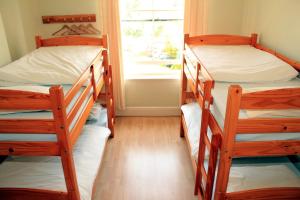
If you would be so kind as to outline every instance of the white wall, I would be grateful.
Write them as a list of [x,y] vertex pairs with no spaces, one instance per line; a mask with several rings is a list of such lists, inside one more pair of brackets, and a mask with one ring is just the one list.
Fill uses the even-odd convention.
[[160,115],[164,116],[169,115],[179,115],[180,91],[180,87],[181,83],[179,79],[127,79],[125,82],[126,108],[126,112],[119,112],[123,115],[150,115],[155,116]]
[[241,32],[242,18],[243,13],[244,1],[242,0],[208,0],[207,24],[207,34],[240,34]]
[[20,7],[19,4],[19,0],[1,0],[0,3],[0,11],[2,14],[2,18],[4,27],[6,32],[7,40],[12,60],[13,59],[14,60],[20,57],[26,53],[28,51],[25,36],[23,24]]
[[274,49],[290,58],[300,61],[300,1],[298,0],[245,0],[244,9],[243,21],[242,28],[242,33],[246,35],[255,32],[259,34],[260,42],[270,48]]
[[4,28],[2,20],[1,11],[0,13],[0,45],[1,43],[0,48],[0,67],[4,65],[9,63],[11,60],[11,58],[7,42],[6,34]]
[[[100,30],[101,28],[101,24],[100,9],[99,0],[49,0],[47,1],[39,1],[38,5],[39,9],[39,19],[41,22],[41,16],[46,15],[59,15],[80,14],[96,14],[97,23],[92,23],[96,28]],[[44,24],[40,23],[38,29],[39,33],[43,36],[45,37],[49,37],[63,25],[61,24]]]
[[4,25],[6,32],[9,47],[13,60],[14,60],[35,49],[35,36],[40,35],[43,37],[50,37],[52,33],[58,30],[63,24],[42,24],[42,16],[47,15],[57,15],[80,14],[96,14],[97,22],[92,24],[99,29],[101,28],[101,22],[99,8],[99,0],[0,0],[0,12],[2,12]]

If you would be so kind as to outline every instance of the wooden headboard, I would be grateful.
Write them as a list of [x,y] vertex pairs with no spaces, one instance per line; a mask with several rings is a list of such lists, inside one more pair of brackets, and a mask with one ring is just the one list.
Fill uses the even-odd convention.
[[185,34],[185,35],[184,39],[186,44],[193,45],[250,45],[254,46],[257,42],[257,34],[253,33],[250,37],[245,36],[231,35],[206,35],[194,36],[190,37],[189,34]]
[[109,47],[108,46],[108,42],[107,44],[108,39],[107,35],[103,35],[102,38],[89,37],[77,36],[69,36],[50,38],[46,39],[42,39],[41,36],[37,36],[35,37],[36,43],[36,48],[48,46],[68,46],[85,45],[98,46],[102,46],[105,48]]

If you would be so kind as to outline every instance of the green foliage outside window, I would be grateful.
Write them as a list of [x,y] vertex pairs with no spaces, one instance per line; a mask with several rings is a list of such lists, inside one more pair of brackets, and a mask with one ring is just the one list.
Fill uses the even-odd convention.
[[165,44],[165,46],[163,50],[166,55],[170,58],[173,59],[177,58],[178,54],[178,49],[169,41],[168,40]]
[[140,29],[126,28],[124,31],[126,35],[126,36],[130,36],[135,38],[143,36],[143,31],[144,30]]

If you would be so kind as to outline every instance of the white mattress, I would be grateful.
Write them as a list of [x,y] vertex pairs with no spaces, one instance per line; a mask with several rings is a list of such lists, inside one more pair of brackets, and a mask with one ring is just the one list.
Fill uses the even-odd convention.
[[201,122],[202,112],[200,107],[198,103],[195,102],[193,103],[186,104],[181,107],[181,109],[183,113],[187,128],[187,139],[189,140],[191,151],[192,156],[197,160],[199,147],[200,132]]
[[[300,88],[300,81],[299,77],[289,81],[269,83],[265,84],[260,83],[238,83],[242,88],[243,89],[243,93],[260,91],[267,90],[285,88]],[[300,117],[300,111],[298,110],[293,109],[291,110],[276,110],[278,111],[272,110],[245,110],[241,112],[240,113],[240,118],[268,117]],[[215,86],[212,90],[212,95],[214,98],[214,102],[213,107],[217,110],[219,111],[222,116],[225,116],[227,100],[228,90],[229,86],[235,84],[233,83],[215,82]]]
[[186,52],[194,61],[200,60],[202,64],[203,64],[215,81],[236,82],[259,82],[282,81],[286,81],[296,77],[298,73],[294,68],[281,60],[275,56],[269,53],[260,50],[248,45],[233,45],[235,46],[227,45],[205,45],[199,46],[191,46],[191,52],[188,48]]
[[[234,160],[231,168],[227,190],[227,192],[233,192],[251,189],[263,188],[276,187],[300,187],[300,173],[294,165],[286,158],[242,158],[238,161]],[[200,133],[201,111],[198,103],[191,103],[182,106],[182,110],[187,125],[188,133],[188,139],[191,145],[192,155],[197,162],[199,143]],[[260,137],[250,136],[248,137],[237,138],[240,140],[263,140],[270,139],[265,137]],[[206,150],[206,156],[205,167],[207,171],[207,159],[208,153]],[[211,138],[211,132],[208,128],[208,134]],[[273,181],[275,180],[281,180],[279,181]]]
[[[0,188],[28,188],[43,189],[57,191],[67,191],[66,188],[61,162],[59,157],[14,157],[11,161],[6,161],[0,165]],[[110,133],[109,129],[98,126],[86,125],[75,146],[73,151],[76,173],[79,186],[80,195],[82,200],[90,200],[92,196],[92,192],[93,184],[100,166],[108,137]]]
[[289,162],[288,158],[263,158],[262,157],[260,161],[254,158],[249,162],[243,162],[233,164],[231,168],[227,190],[227,192],[235,192],[245,190],[256,189],[261,188],[284,187],[300,187],[300,173],[293,164]]
[[[229,83],[225,83],[215,82],[215,88],[211,91],[214,98],[214,102],[211,107],[211,111],[220,126],[223,130],[226,111],[226,108]],[[260,118],[264,118],[268,117],[273,118],[282,117],[286,118],[291,117],[300,117],[300,110],[294,110],[279,110],[274,112],[274,110],[264,110],[266,111],[258,110],[251,111],[241,110],[238,118],[251,118],[255,117]],[[300,139],[300,133],[286,133],[282,134],[241,134],[237,136],[237,140],[243,141],[246,140],[256,141],[273,140]],[[282,88],[293,87],[300,87],[300,80],[296,78],[290,81],[277,83],[259,84],[240,84],[242,88],[248,91],[254,91],[252,90],[258,91],[268,89]]]
[[[54,134],[17,134],[9,133],[11,134],[0,133],[0,142],[1,140],[12,141],[56,141],[56,135]],[[0,119],[53,119],[53,117],[52,112],[48,111],[30,111],[28,112],[20,112],[5,114],[0,114]],[[72,122],[69,127],[69,131],[71,131],[74,126],[80,115],[80,114],[86,105],[88,101],[88,99],[91,95],[93,93],[90,93],[90,94],[84,101],[78,112],[75,116]],[[72,100],[70,104],[67,108],[67,113],[70,113],[69,112],[76,102],[81,93],[82,92],[78,92]],[[68,90],[73,86],[70,85],[63,85],[64,90],[64,94],[66,94]]]
[[[11,133],[7,134],[3,133],[0,133],[0,141],[57,141],[56,134],[15,134]],[[100,104],[96,103],[93,107],[91,112],[93,112],[96,110],[96,115],[94,116],[90,114],[86,122],[86,124],[95,125],[106,127],[107,127],[107,109],[102,107]],[[7,118],[14,118],[29,119],[34,118],[45,119],[49,119],[49,117],[53,115],[52,114],[51,112],[34,112],[30,113],[19,113],[4,115],[3,116],[7,116]],[[72,130],[76,121],[78,120],[80,112],[81,112],[87,102],[86,100],[80,109],[79,112],[75,117],[68,130]],[[0,115],[0,119],[2,118],[2,115]]]
[[[0,119],[53,119],[52,112],[43,110],[45,111],[0,111]],[[56,141],[56,135],[52,134],[53,135],[47,134],[17,134],[9,133],[11,134],[0,133],[0,140],[5,141],[3,140],[10,141]],[[22,88],[27,91],[32,91],[37,92],[48,93],[49,86],[36,86],[28,85],[26,86],[12,86],[8,88],[12,88],[16,87],[18,89]],[[81,113],[89,101],[87,100],[91,97],[93,90],[92,88],[89,94],[84,101],[82,105],[78,111],[69,127],[69,131],[71,131],[78,119]],[[93,110],[97,109],[97,110],[101,109],[104,111],[98,114],[99,120],[96,121],[99,125],[106,125],[106,116],[107,118],[106,110],[101,107],[98,103],[95,103]],[[83,91],[85,87],[82,87],[80,91],[76,94],[66,109],[66,113],[69,113],[72,108]],[[72,85],[62,85],[65,96],[72,87]],[[100,75],[101,71],[97,70],[97,77],[96,81],[100,80]],[[0,89],[5,89],[5,87],[0,87]],[[95,116],[93,120],[95,121]]]
[[0,68],[0,83],[5,83],[0,86],[7,86],[8,82],[13,85],[32,84],[44,85],[48,84],[52,85],[59,84],[73,84],[80,76],[85,69],[90,65],[93,60],[102,50],[102,48],[97,46],[57,46],[55,47],[42,47],[5,66]]
[[[197,161],[199,146],[200,132],[202,112],[198,103],[197,102],[186,104],[181,107],[187,127],[188,133],[187,132],[189,142],[191,146],[192,155]],[[239,134],[236,139],[239,141],[259,141],[282,140],[287,140],[296,139],[300,140],[300,133],[291,133],[277,134],[273,134],[267,133],[269,134]],[[211,110],[213,114],[221,128],[223,128],[224,119],[225,117],[225,113],[222,114],[219,110],[219,103],[226,105],[226,99],[222,98],[218,101],[214,100],[214,104]],[[211,135],[211,131],[208,127],[208,135],[210,139]]]

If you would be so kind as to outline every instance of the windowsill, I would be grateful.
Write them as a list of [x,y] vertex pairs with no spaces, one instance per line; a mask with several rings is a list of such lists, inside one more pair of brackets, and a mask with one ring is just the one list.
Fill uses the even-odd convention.
[[180,78],[180,72],[179,70],[177,74],[177,72],[173,74],[128,74],[124,76],[125,78],[123,79],[128,80],[179,80]]

